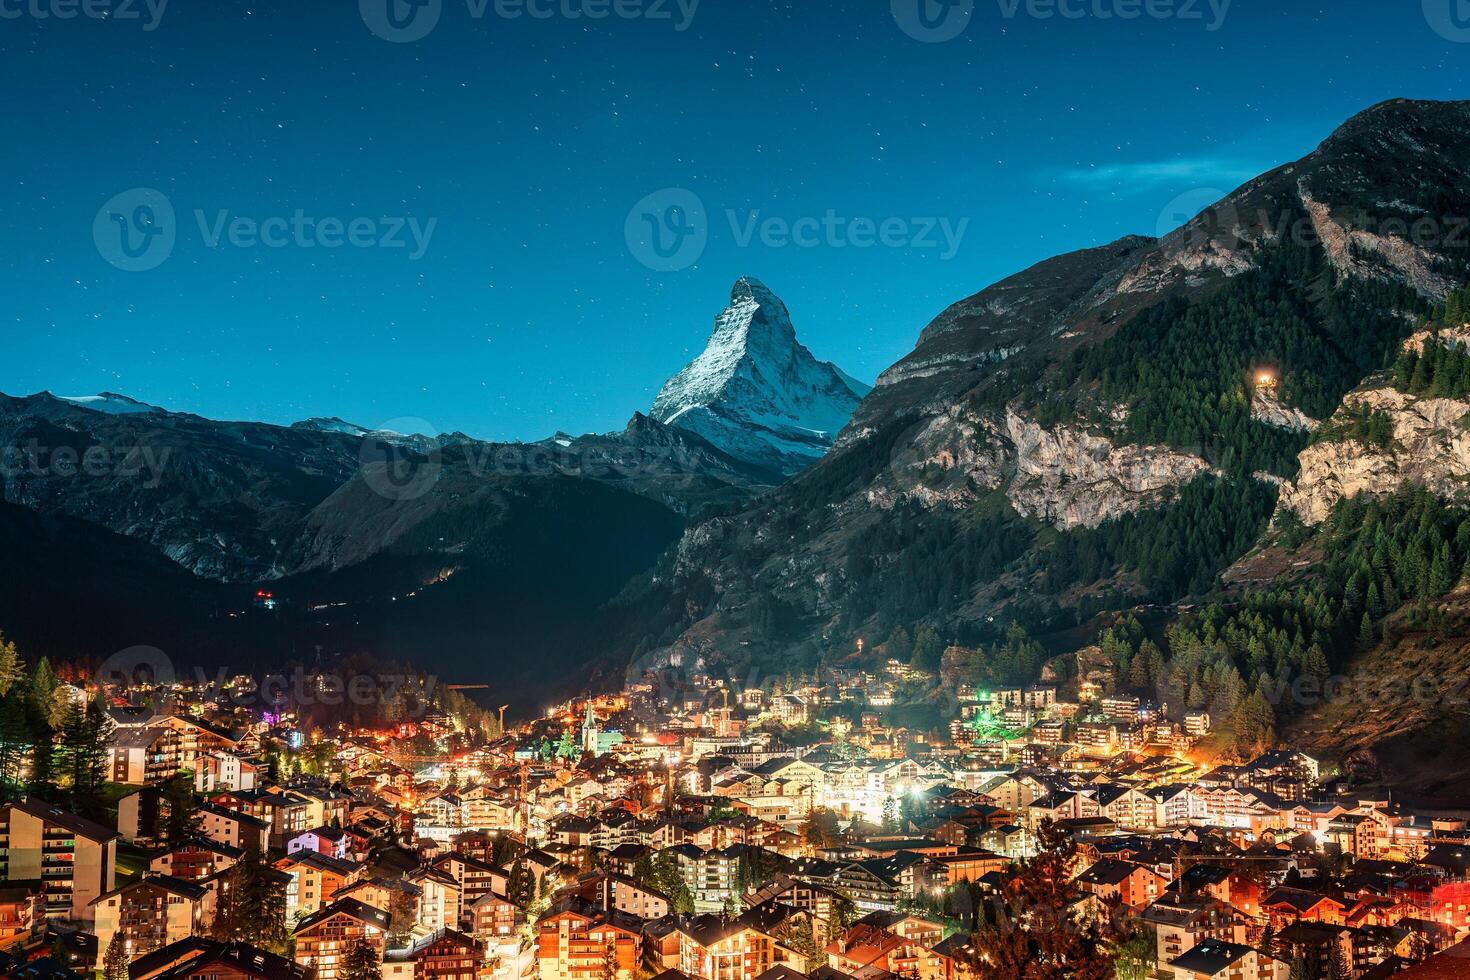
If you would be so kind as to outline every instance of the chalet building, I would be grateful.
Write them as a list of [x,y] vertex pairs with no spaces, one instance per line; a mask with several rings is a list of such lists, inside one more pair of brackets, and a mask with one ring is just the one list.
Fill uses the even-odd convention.
[[246,853],[243,849],[214,841],[207,838],[196,838],[168,849],[151,860],[150,872],[192,882],[200,882],[232,867],[244,858]]
[[95,909],[93,933],[97,936],[98,951],[95,968],[101,971],[106,951],[116,934],[120,933],[130,957],[159,948],[201,933],[213,913],[213,896],[206,888],[198,884],[162,875],[151,874],[106,893],[93,901]]
[[362,873],[362,866],[312,851],[301,851],[277,860],[272,867],[289,875],[291,879],[287,887],[287,920],[293,920],[300,915],[309,915],[335,900],[338,894],[359,880]]
[[173,776],[178,771],[177,764],[180,754],[180,737],[176,731],[162,727],[115,728],[108,746],[107,767],[111,781],[124,784],[143,784],[161,782]]
[[509,880],[508,872],[484,860],[451,851],[434,859],[431,863],[432,867],[448,875],[458,888],[460,909],[457,923],[462,927],[470,927],[466,921],[468,909],[487,895],[506,896]]
[[472,935],[481,939],[490,939],[510,936],[515,932],[520,914],[519,909],[506,898],[487,892],[467,907],[466,915]]
[[441,929],[419,941],[407,949],[387,952],[382,968],[382,980],[476,980],[483,957],[483,945],[476,940],[453,930]]
[[299,834],[287,840],[285,848],[288,855],[303,850],[308,850],[341,859],[347,859],[349,855],[349,838],[346,832],[340,829],[331,827],[319,827]]
[[753,980],[772,968],[783,968],[804,972],[807,964],[802,956],[775,938],[761,921],[762,913],[757,910],[752,911],[734,920],[715,915],[701,915],[684,920],[677,926],[680,948],[678,970],[698,980]]
[[624,875],[603,871],[594,871],[580,877],[560,893],[564,895],[572,894],[586,901],[640,920],[653,920],[662,918],[673,912],[668,897],[655,890],[641,886],[633,879]]
[[1150,905],[1160,897],[1169,884],[1168,880],[1151,869],[1140,864],[1108,858],[1097,862],[1076,878],[1075,883],[1083,891],[1105,900],[1114,900],[1134,909],[1142,909]]
[[195,770],[195,791],[202,794],[211,794],[222,790],[235,791],[253,791],[256,787],[260,772],[257,764],[236,752],[224,750],[215,750],[200,754]]
[[427,864],[404,876],[404,881],[419,890],[419,900],[416,907],[416,920],[419,927],[430,932],[439,932],[459,925],[462,911],[462,898],[460,888],[456,880],[446,872]]
[[0,950],[7,950],[18,945],[25,945],[40,938],[45,925],[42,882],[18,882],[0,885]]
[[170,734],[165,740],[157,744],[163,752],[163,757],[151,764],[168,776],[181,770],[198,771],[200,756],[217,751],[233,751],[238,748],[241,739],[238,735],[198,719],[179,714],[159,715],[142,715],[124,711],[113,711],[112,716],[117,725],[115,738],[128,731],[145,730],[160,730]]
[[1212,939],[1201,943],[1181,956],[1168,962],[1166,976],[1172,976],[1173,980],[1287,980],[1291,966],[1285,961],[1263,954],[1251,947]]
[[914,980],[947,980],[951,971],[951,964],[947,957],[918,942],[869,922],[855,925],[825,948],[828,966],[841,974],[871,976],[884,972]]
[[[931,873],[931,878],[911,881],[907,897],[915,898],[928,887],[949,887],[960,883],[977,881],[990,873],[1003,870],[1009,862],[1009,858],[986,850],[967,847],[955,854],[934,856],[925,862],[925,870]],[[933,872],[938,872],[938,877],[933,876]]]
[[1278,931],[1298,922],[1313,922],[1337,925],[1343,923],[1345,906],[1335,899],[1309,890],[1294,888],[1282,887],[1273,890],[1261,900],[1261,913],[1268,917],[1273,930]]
[[544,916],[537,924],[536,954],[539,980],[607,980],[610,976],[616,980],[629,980],[638,970],[642,955],[642,935],[636,924],[611,921],[615,915],[575,900]]
[[130,980],[310,980],[308,971],[291,960],[247,944],[238,942],[224,943],[193,936],[136,958],[129,966]]
[[269,845],[270,825],[246,812],[211,803],[201,803],[196,806],[201,833],[209,839],[243,850],[264,853]]
[[117,833],[90,821],[29,799],[0,806],[0,880],[13,883],[42,881],[42,908],[46,918],[92,923],[95,899],[114,889]]
[[1244,941],[1246,928],[1237,921],[1243,918],[1228,905],[1206,896],[1192,899],[1165,898],[1153,903],[1139,915],[1139,921],[1145,924],[1154,937],[1157,962],[1168,963],[1206,940],[1212,939],[1227,942]]
[[380,963],[383,959],[390,922],[389,912],[350,898],[336,901],[302,920],[294,930],[295,950],[294,960],[299,966],[315,971],[315,980],[336,980],[347,956],[359,941],[365,941],[374,951]]

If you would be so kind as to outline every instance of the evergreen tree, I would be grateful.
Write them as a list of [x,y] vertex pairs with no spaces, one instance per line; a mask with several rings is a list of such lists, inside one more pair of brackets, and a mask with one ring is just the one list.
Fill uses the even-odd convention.
[[164,820],[164,838],[171,847],[180,845],[200,834],[200,818],[196,806],[192,773],[181,771],[169,779],[162,787],[162,800],[166,812]]
[[911,664],[918,669],[934,672],[939,669],[945,645],[933,627],[926,625],[919,627],[914,640]]
[[581,750],[574,741],[570,728],[564,729],[556,750],[556,756],[564,760],[573,761],[581,757]]
[[129,980],[129,962],[123,930],[119,928],[113,935],[106,948],[101,974],[101,980]]
[[241,860],[223,876],[212,933],[215,938],[224,941],[242,941],[279,954],[286,949],[289,938],[286,922],[287,892],[287,877],[269,865],[258,849],[249,849]]
[[374,947],[363,939],[358,939],[350,948],[338,973],[339,980],[381,980],[381,961]]
[[389,919],[388,948],[397,950],[406,948],[411,944],[413,931],[417,918],[417,907],[413,896],[405,888],[395,888],[389,899]]
[[886,644],[889,657],[904,662],[909,662],[912,656],[913,648],[913,642],[908,631],[902,625],[895,628],[889,637]]
[[0,697],[7,696],[11,690],[24,676],[24,667],[15,644],[7,639],[0,632]]
[[523,855],[518,855],[511,868],[507,887],[507,896],[514,905],[523,910],[529,907],[535,899],[535,877]]
[[17,796],[26,759],[31,747],[31,730],[28,721],[23,691],[16,690],[0,699],[0,798],[9,799]]
[[995,907],[996,922],[988,922],[974,934],[972,967],[982,977],[1027,977],[1078,980],[1111,980],[1116,966],[1106,943],[1111,937],[1067,918],[1067,908],[1079,894],[1069,872],[1076,850],[1075,842],[1048,820],[1038,829],[1039,850],[1036,856],[1018,865],[1016,876],[1003,901]]

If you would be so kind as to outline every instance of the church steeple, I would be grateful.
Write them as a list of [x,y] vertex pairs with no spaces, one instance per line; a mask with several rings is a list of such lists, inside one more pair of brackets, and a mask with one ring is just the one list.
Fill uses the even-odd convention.
[[592,702],[588,700],[586,707],[586,713],[582,731],[583,750],[596,756],[598,752],[601,732]]

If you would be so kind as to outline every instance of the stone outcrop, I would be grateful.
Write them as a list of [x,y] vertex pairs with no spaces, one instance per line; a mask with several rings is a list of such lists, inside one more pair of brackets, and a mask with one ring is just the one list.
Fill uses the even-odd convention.
[[1298,409],[1287,406],[1280,402],[1274,389],[1267,387],[1256,387],[1253,392],[1251,410],[1252,418],[1264,424],[1294,432],[1312,432],[1320,428],[1321,422]]
[[[1404,224],[1403,234],[1382,234],[1377,231],[1349,228],[1336,221],[1329,205],[1314,198],[1304,178],[1297,186],[1300,199],[1311,219],[1314,231],[1335,268],[1344,276],[1402,282],[1424,295],[1443,297],[1457,284],[1435,271],[1436,254],[1416,245],[1406,236],[1409,232],[1408,222]],[[1446,233],[1436,229],[1436,235]]]
[[1006,434],[1016,450],[1016,475],[1006,494],[1019,513],[1049,522],[1060,529],[1098,526],[1106,521],[1161,502],[1181,486],[1211,471],[1210,465],[1201,458],[1158,446],[1116,446],[1108,439],[1065,425],[1049,430],[1010,411],[1006,419]]
[[1325,440],[1307,448],[1300,456],[1301,470],[1296,482],[1282,492],[1281,507],[1294,513],[1304,522],[1313,526],[1327,518],[1338,501],[1361,494],[1389,494],[1406,485],[1423,486],[1450,501],[1470,501],[1470,433],[1463,424],[1470,411],[1470,402],[1447,399],[1422,399],[1380,385],[1351,392],[1334,421],[1345,419],[1348,411],[1355,408],[1387,413],[1393,423],[1393,438],[1388,446],[1370,446],[1356,439]]
[[896,462],[883,482],[869,489],[867,502],[885,509],[904,499],[932,507],[965,508],[986,494],[1001,491],[1019,514],[1052,524],[1060,530],[1097,526],[1109,520],[1161,503],[1181,486],[1212,470],[1202,458],[1158,446],[1117,446],[1106,437],[1067,424],[1048,429],[1010,409],[1003,418],[971,415],[959,407],[930,421],[911,439],[912,452]]

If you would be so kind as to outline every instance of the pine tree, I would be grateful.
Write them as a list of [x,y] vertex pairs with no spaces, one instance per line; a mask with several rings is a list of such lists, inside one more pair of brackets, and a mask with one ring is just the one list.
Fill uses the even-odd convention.
[[973,936],[974,967],[980,976],[1007,977],[1066,977],[1075,980],[1111,980],[1116,968],[1106,942],[1113,937],[1100,934],[1068,919],[1066,910],[1079,893],[1071,881],[1070,869],[1077,849],[1066,833],[1047,820],[1038,830],[1040,847],[1036,856],[1020,864],[1004,900],[994,910],[999,920],[982,926]]
[[387,942],[390,949],[402,949],[410,946],[413,931],[417,918],[417,908],[413,897],[406,889],[396,888],[389,898],[389,930]]
[[105,950],[101,980],[129,980],[129,968],[128,955],[123,930],[119,928],[114,933]]
[[523,855],[519,855],[511,868],[507,888],[507,895],[512,903],[523,910],[529,907],[535,899],[535,878]]
[[164,825],[164,837],[169,846],[177,846],[199,835],[200,819],[195,800],[192,773],[178,772],[165,783],[162,790],[162,801],[166,809]]
[[286,949],[289,937],[286,922],[287,883],[284,876],[269,865],[258,850],[251,848],[227,874],[217,902],[215,922],[212,931],[215,938],[226,941],[242,941],[279,953]]
[[900,625],[891,633],[886,644],[889,657],[904,662],[908,662],[912,656],[913,642],[908,631]]
[[934,627],[926,625],[919,628],[914,640],[911,664],[918,669],[934,672],[940,668],[944,645]]
[[17,690],[0,699],[0,798],[12,798],[18,791],[27,754],[30,750],[30,728],[28,724],[23,692]]
[[17,649],[14,643],[9,641],[0,632],[0,697],[8,695],[13,687],[24,677],[24,668]]
[[564,729],[556,750],[556,757],[571,761],[580,758],[581,752],[572,737],[571,728]]
[[375,949],[364,939],[359,939],[351,946],[338,974],[339,980],[381,980],[381,962]]
[[610,937],[605,945],[602,970],[602,980],[617,980],[619,971],[616,942]]

